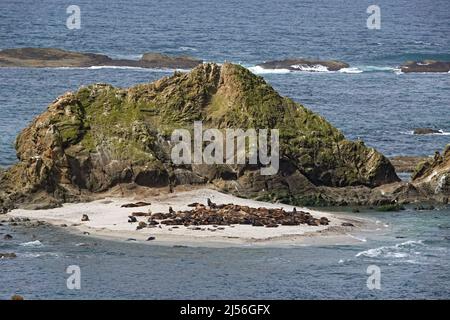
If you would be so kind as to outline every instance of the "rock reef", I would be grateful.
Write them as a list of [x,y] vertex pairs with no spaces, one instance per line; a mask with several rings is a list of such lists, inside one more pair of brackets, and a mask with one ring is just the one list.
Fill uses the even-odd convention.
[[431,128],[416,128],[413,130],[413,134],[418,135],[436,134],[441,134],[444,132],[441,130],[439,130]]
[[[175,72],[173,76],[163,78],[152,83],[142,84],[126,89],[117,88],[106,84],[94,84],[60,96],[17,137],[16,148],[19,162],[0,175],[0,206],[3,210],[25,205],[43,208],[58,206],[63,202],[86,200],[90,195],[107,191],[118,185],[129,185],[147,188],[172,188],[180,185],[211,184],[220,190],[245,197],[268,201],[278,201],[296,205],[315,205],[382,202],[390,200],[380,192],[372,193],[376,188],[399,180],[389,160],[374,149],[366,146],[362,141],[353,142],[345,139],[344,135],[323,118],[290,99],[279,95],[263,78],[255,75],[241,66],[226,63],[221,66],[214,64],[201,64],[188,73]],[[170,158],[171,147],[170,136],[173,130],[183,128],[191,131],[195,120],[202,120],[205,128],[279,129],[280,135],[280,169],[276,175],[262,176],[259,169],[262,165],[175,165]]]
[[319,71],[318,68],[323,67],[330,71],[337,71],[344,68],[348,68],[349,64],[340,61],[332,60],[324,60],[302,59],[283,59],[285,60],[269,61],[257,65],[265,69],[287,69],[293,71]]
[[201,60],[186,56],[174,57],[157,53],[145,53],[140,60],[117,59],[113,59],[105,55],[100,54],[75,52],[52,48],[20,48],[18,49],[7,49],[0,51],[0,67],[82,67],[105,66],[119,66],[130,67],[153,68],[188,69],[193,68],[204,62]]
[[450,72],[450,62],[439,61],[433,60],[425,60],[423,61],[408,61],[401,65],[400,68],[402,72],[407,73],[417,72],[421,73],[425,72],[438,73],[446,73]]

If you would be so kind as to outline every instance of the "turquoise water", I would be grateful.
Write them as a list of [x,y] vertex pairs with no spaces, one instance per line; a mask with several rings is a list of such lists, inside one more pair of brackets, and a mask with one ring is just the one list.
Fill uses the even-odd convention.
[[[262,61],[295,56],[347,61],[354,68],[347,73],[266,73],[261,75],[282,94],[291,97],[324,116],[351,139],[359,138],[388,155],[428,155],[443,149],[450,139],[449,135],[414,136],[409,132],[416,127],[430,127],[450,132],[450,74],[399,74],[394,69],[403,61],[428,58],[450,60],[450,3],[446,0],[423,1],[413,0],[377,1],[381,8],[381,30],[366,29],[366,10],[372,1],[287,0],[281,3],[251,0],[245,1],[143,1],[76,1],[81,9],[81,30],[69,30],[65,27],[67,2],[45,0],[34,3],[24,0],[2,0],[0,13],[0,49],[15,47],[51,47],[108,54],[113,57],[138,58],[143,52],[154,51],[175,54],[188,54],[210,61],[239,63],[251,69]],[[7,298],[16,291],[31,298],[246,298],[450,298],[449,262],[450,212],[449,208],[427,212],[405,211],[398,213],[366,213],[381,222],[382,234],[372,235],[358,245],[273,249],[242,248],[226,249],[150,247],[141,244],[107,242],[69,235],[51,228],[25,230],[3,226],[0,233],[12,233],[15,239],[9,243],[0,239],[0,252],[18,252],[18,259],[0,261],[0,298]],[[0,166],[8,166],[17,161],[13,147],[15,135],[60,94],[94,82],[104,82],[123,87],[155,80],[173,71],[130,69],[31,69],[9,68],[0,70]],[[82,291],[67,291],[65,268],[73,263],[82,267]],[[381,267],[382,291],[369,291],[366,286],[366,268],[373,263]],[[84,242],[91,246],[76,246]]]

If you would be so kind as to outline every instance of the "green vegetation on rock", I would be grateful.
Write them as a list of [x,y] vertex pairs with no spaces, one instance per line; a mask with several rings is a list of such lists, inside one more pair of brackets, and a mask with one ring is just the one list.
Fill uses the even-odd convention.
[[[316,187],[325,186],[333,187],[356,186],[374,187],[399,180],[391,164],[383,155],[359,142],[348,141],[339,130],[335,128],[322,117],[290,99],[279,95],[265,80],[240,66],[227,63],[221,66],[214,64],[202,64],[188,73],[177,72],[173,75],[148,84],[141,84],[128,89],[121,89],[105,84],[96,84],[84,87],[74,93],[68,93],[60,97],[26,129],[17,137],[17,152],[20,162],[16,167],[26,168],[21,175],[14,168],[10,172],[17,185],[27,185],[34,190],[41,190],[46,185],[51,185],[53,190],[62,190],[66,198],[72,188],[97,192],[106,190],[119,183],[135,183],[150,187],[172,185],[178,181],[189,183],[207,180],[232,193],[269,200],[301,204],[325,204],[329,199],[314,191]],[[219,165],[205,169],[188,165],[176,167],[170,160],[170,144],[168,140],[173,130],[184,128],[192,130],[193,122],[201,119],[205,127],[224,129],[231,128],[279,129],[281,164],[280,171],[274,176],[260,176],[257,168],[246,166]]]

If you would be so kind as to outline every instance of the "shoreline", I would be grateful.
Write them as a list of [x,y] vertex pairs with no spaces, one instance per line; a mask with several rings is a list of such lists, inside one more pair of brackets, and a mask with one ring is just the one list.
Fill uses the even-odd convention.
[[[287,226],[281,225],[275,228],[261,227],[239,224],[224,226],[201,225],[188,227],[184,226],[162,225],[135,230],[140,221],[146,221],[147,217],[136,217],[137,223],[128,223],[128,217],[134,212],[146,212],[150,209],[152,213],[167,212],[170,205],[175,210],[189,210],[188,204],[194,202],[205,203],[208,198],[218,204],[225,204],[230,203],[257,208],[282,208],[286,210],[293,210],[294,206],[282,204],[275,204],[240,198],[210,189],[198,189],[189,191],[161,195],[145,198],[151,205],[134,208],[122,208],[123,204],[136,202],[136,197],[109,197],[85,203],[68,203],[59,208],[40,210],[15,209],[4,216],[10,218],[25,218],[42,221],[50,224],[72,234],[108,240],[135,242],[151,245],[170,246],[207,247],[288,247],[296,246],[351,244],[363,242],[366,240],[355,234],[366,233],[376,229],[376,223],[369,219],[332,212],[326,212],[297,207],[300,211],[309,212],[314,218],[327,217],[330,221],[329,225],[312,226],[304,224],[293,226]],[[81,222],[82,214],[88,214],[89,221]],[[354,227],[341,226],[343,222],[352,223]],[[156,239],[148,241],[149,237]]]

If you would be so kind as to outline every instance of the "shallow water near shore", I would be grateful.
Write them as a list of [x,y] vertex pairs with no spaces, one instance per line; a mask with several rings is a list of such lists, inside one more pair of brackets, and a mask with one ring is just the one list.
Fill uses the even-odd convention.
[[[450,294],[450,209],[427,211],[408,211],[385,213],[359,213],[358,215],[378,221],[380,233],[349,232],[349,236],[357,237],[360,241],[354,245],[317,245],[287,248],[219,248],[165,247],[133,242],[110,241],[70,234],[59,228],[45,226],[34,229],[2,226],[0,232],[13,234],[14,239],[10,241],[0,241],[0,252],[15,252],[18,258],[0,260],[2,271],[0,297],[7,299],[14,293],[19,293],[29,299],[111,298],[116,299],[278,299],[329,298],[345,299],[386,298],[402,299],[409,298],[448,298]],[[81,290],[68,290],[65,283],[68,276],[65,271],[69,265],[78,265],[81,269]],[[365,272],[370,264],[381,268],[381,290],[369,290],[365,284],[369,275]]]

